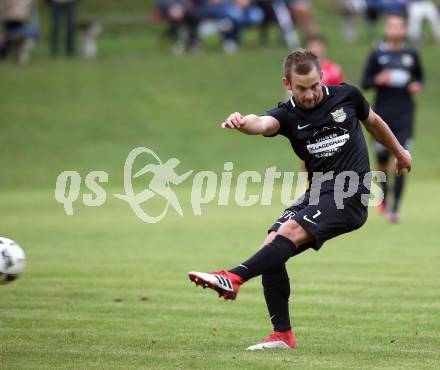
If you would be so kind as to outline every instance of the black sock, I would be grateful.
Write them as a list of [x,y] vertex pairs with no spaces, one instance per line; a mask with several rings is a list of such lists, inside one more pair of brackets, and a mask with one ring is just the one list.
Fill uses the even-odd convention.
[[393,202],[392,212],[397,212],[399,208],[401,197],[403,192],[404,184],[405,178],[404,180],[404,175],[400,175],[402,176],[395,177],[394,188],[394,204]]
[[281,235],[277,235],[271,243],[261,249],[250,258],[239,266],[229,271],[240,276],[245,280],[248,280],[265,272],[283,265],[287,260],[295,254],[296,248],[295,244],[289,239]]
[[289,308],[290,286],[289,277],[285,266],[284,264],[262,274],[262,283],[264,290],[264,294],[271,321],[275,331],[284,332],[291,329],[289,313]]
[[[388,180],[384,181],[386,182],[381,182],[380,184],[382,188],[384,196],[383,200],[382,204],[383,203],[385,206],[387,202],[386,202],[388,190]],[[388,175],[385,171],[386,179],[388,179]]]

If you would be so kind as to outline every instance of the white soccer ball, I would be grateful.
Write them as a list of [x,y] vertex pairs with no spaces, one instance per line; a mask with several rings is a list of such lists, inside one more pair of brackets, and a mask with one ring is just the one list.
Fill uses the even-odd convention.
[[14,241],[8,238],[0,237],[0,284],[5,284],[17,279],[24,270],[26,257],[24,252],[20,246]]

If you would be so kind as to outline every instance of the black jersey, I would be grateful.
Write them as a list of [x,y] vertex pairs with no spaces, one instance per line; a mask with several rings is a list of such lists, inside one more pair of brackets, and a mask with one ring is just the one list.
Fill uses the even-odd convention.
[[[265,115],[275,117],[280,125],[279,131],[272,136],[280,134],[288,138],[294,151],[300,159],[304,160],[311,181],[314,172],[323,172],[334,171],[335,175],[344,171],[353,171],[361,176],[370,171],[368,153],[366,144],[359,121],[363,121],[368,117],[370,108],[368,103],[357,88],[348,84],[342,84],[338,86],[323,86],[323,100],[315,107],[311,109],[303,109],[296,104],[293,98],[266,112]],[[362,188],[362,178],[359,184]]]
[[[408,90],[408,86],[411,82],[416,81],[423,82],[423,72],[419,56],[417,52],[412,46],[408,45],[398,51],[391,50],[386,43],[381,43],[371,52],[364,70],[362,85],[364,89],[375,88],[377,92],[374,106],[375,110],[387,123],[392,129],[412,125],[414,114],[414,103],[411,94]],[[392,74],[392,78],[387,86],[376,86],[374,82],[375,77],[383,70],[389,70]]]

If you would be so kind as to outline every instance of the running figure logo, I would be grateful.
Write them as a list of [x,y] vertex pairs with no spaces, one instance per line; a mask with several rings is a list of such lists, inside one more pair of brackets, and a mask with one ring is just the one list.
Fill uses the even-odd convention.
[[[193,171],[189,171],[179,176],[175,170],[180,162],[177,158],[171,158],[164,163],[160,159],[155,152],[147,148],[139,147],[132,150],[128,156],[124,166],[124,184],[125,194],[113,194],[118,198],[128,202],[130,206],[137,216],[144,222],[153,223],[159,222],[166,214],[170,205],[180,216],[184,215],[180,204],[175,192],[171,189],[170,184],[177,185],[181,183],[189,177]],[[145,212],[141,205],[157,195],[166,200],[166,204],[163,211],[157,216],[151,216]],[[153,176],[148,184],[148,188],[143,190],[139,193],[135,194],[133,188],[132,179],[138,178],[150,172]],[[132,169],[135,161],[141,154],[147,154],[154,158],[157,163],[149,163],[132,176]]]

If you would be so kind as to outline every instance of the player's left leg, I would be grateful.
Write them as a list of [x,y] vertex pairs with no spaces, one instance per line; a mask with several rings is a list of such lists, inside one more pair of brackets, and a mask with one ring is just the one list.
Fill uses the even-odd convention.
[[[289,277],[285,263],[273,269],[262,273],[262,283],[265,300],[269,315],[273,328],[273,334],[258,344],[248,347],[249,350],[295,348],[297,344],[294,334],[291,327],[289,308],[289,301],[291,290]],[[262,246],[264,248],[271,243],[278,233],[272,230],[268,235]],[[305,245],[303,245],[297,250],[295,255],[309,248]]]
[[[284,332],[290,329],[289,307],[288,302],[290,295],[290,283],[288,273],[285,264],[283,264],[261,274],[262,276],[262,284],[263,286],[265,299],[271,321],[275,331]],[[274,231],[270,231],[260,249],[269,245],[275,238],[278,232]],[[309,248],[300,246],[295,252],[296,255]]]
[[[275,332],[285,332],[291,330],[289,309],[290,287],[290,282],[287,270],[285,264],[283,264],[262,274],[262,283],[265,300],[271,322]],[[270,231],[260,249],[265,247],[270,244],[277,235],[277,231]]]
[[[262,274],[262,282],[265,299],[270,319],[274,330],[273,334],[262,342],[248,348],[250,350],[274,348],[295,348],[297,344],[290,323],[289,305],[290,289],[290,283],[288,274],[285,263]],[[274,240],[277,234],[277,231],[270,231],[259,249],[264,248]]]

